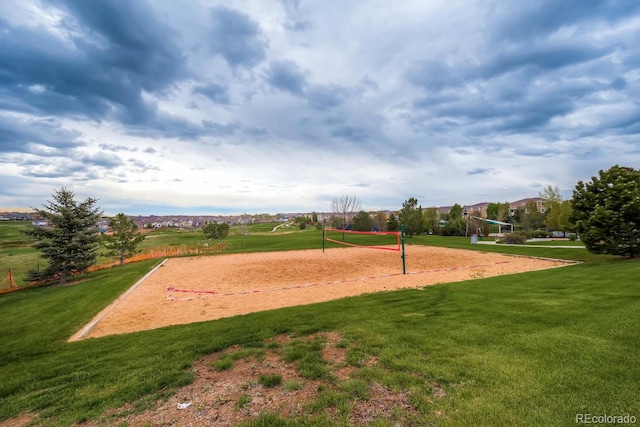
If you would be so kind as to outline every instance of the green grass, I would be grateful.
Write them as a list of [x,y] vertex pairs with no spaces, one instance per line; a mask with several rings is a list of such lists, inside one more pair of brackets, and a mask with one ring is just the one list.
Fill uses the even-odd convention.
[[530,256],[593,262],[599,263],[604,262],[614,262],[620,257],[606,256],[595,256],[587,251],[574,248],[550,247],[536,247],[525,245],[516,246],[495,244],[488,245],[480,244],[471,244],[468,237],[421,236],[420,236],[405,239],[405,244],[410,245],[414,244],[461,249]]
[[332,380],[329,369],[326,367],[326,363],[322,356],[322,350],[324,347],[324,337],[317,337],[310,341],[294,340],[286,345],[282,350],[282,360],[286,362],[295,362],[297,370],[303,378],[314,379],[322,378]]
[[27,236],[23,234],[23,230],[31,223],[28,221],[0,221],[0,281],[11,271],[15,282],[19,286],[25,285],[24,277],[29,270],[33,270],[38,268],[38,262],[40,268],[46,268],[46,262],[40,260],[38,251],[31,247],[32,242]]
[[283,390],[287,391],[302,390],[304,386],[304,382],[300,380],[295,379],[291,379],[286,381],[283,385]]
[[234,365],[234,359],[230,356],[226,355],[226,357],[222,357],[213,362],[212,361],[211,367],[216,371],[222,371],[231,369]]
[[251,402],[252,400],[251,396],[247,395],[241,395],[236,403],[236,408],[239,409],[243,408]]
[[30,245],[30,240],[23,234],[23,230],[30,224],[30,221],[0,221],[0,243],[3,247],[21,245]]
[[265,374],[261,374],[259,377],[259,383],[266,387],[274,387],[279,386],[282,382],[282,376],[278,374],[269,375]]
[[[318,331],[338,331],[349,344],[348,361],[355,365],[368,358],[375,358],[379,365],[360,368],[361,376],[343,384],[340,389],[322,389],[310,409],[335,408],[339,422],[346,418],[352,399],[367,399],[366,384],[376,381],[393,390],[406,390],[418,414],[417,425],[574,425],[575,413],[640,415],[637,387],[640,382],[640,322],[640,261],[593,255],[586,250],[470,244],[469,239],[422,236],[407,239],[407,244],[426,244],[467,249],[581,260],[583,264],[557,269],[374,294],[211,321],[70,343],[65,340],[155,265],[150,261],[95,272],[74,285],[56,288],[35,288],[0,296],[0,421],[24,412],[37,414],[51,425],[68,425],[99,417],[107,409],[133,403],[133,410],[148,407],[153,400],[170,394],[193,380],[192,365],[201,357],[236,344],[258,352],[265,340],[284,333],[302,337]],[[247,251],[318,248],[321,232],[247,236]],[[319,354],[322,342],[295,340],[281,348],[281,353],[314,379],[327,374]],[[261,417],[254,425],[297,424],[273,414]],[[325,415],[309,412],[309,425],[331,425]],[[230,251],[240,251],[241,238],[230,237]],[[189,238],[171,234],[173,241]]]

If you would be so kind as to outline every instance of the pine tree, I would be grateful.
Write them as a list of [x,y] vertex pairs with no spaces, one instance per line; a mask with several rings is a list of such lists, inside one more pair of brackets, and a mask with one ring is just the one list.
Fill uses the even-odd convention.
[[373,226],[372,221],[370,214],[365,211],[359,211],[357,215],[353,219],[353,231],[371,231]]
[[589,251],[595,253],[627,256],[632,258],[640,254],[640,170],[616,165],[605,171],[601,170],[598,177],[592,177],[591,181],[586,183],[579,181],[573,192],[572,206],[573,210],[572,219],[582,240]]
[[90,198],[81,203],[77,203],[73,192],[63,187],[53,193],[53,201],[49,201],[40,209],[36,209],[36,213],[50,225],[41,227],[33,226],[27,229],[25,233],[36,240],[34,246],[42,252],[42,257],[48,260],[49,265],[45,271],[39,274],[39,279],[48,279],[59,278],[59,285],[65,284],[69,275],[86,271],[94,263],[97,256],[99,246],[98,223],[103,211],[96,207],[97,200]]
[[398,231],[399,229],[399,223],[397,217],[392,213],[391,213],[388,220],[386,225],[387,231]]

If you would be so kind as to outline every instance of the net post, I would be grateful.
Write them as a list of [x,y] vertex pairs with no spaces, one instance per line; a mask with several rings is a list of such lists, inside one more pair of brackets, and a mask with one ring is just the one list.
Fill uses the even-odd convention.
[[406,274],[406,259],[405,254],[404,235],[405,235],[404,228],[404,224],[400,226],[401,247],[401,252],[402,264],[403,274]]
[[325,227],[323,224],[322,229],[322,251],[324,254],[325,250]]

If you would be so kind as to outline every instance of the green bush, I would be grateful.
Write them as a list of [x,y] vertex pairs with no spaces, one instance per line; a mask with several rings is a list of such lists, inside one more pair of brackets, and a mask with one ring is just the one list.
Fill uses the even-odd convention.
[[502,240],[503,243],[508,244],[524,244],[528,238],[528,233],[523,231],[517,231],[515,232],[506,234]]

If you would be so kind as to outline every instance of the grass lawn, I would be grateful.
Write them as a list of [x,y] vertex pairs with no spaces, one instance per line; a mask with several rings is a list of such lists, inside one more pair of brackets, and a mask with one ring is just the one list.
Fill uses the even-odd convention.
[[21,232],[30,224],[30,221],[0,221],[0,281],[4,278],[10,270],[16,283],[20,286],[26,284],[23,279],[26,273],[30,270],[34,270],[38,268],[46,268],[47,262],[39,258],[39,254],[37,250],[31,247],[33,241]]
[[[377,358],[379,365],[360,370],[361,381],[379,383],[396,390],[406,390],[418,412],[417,425],[573,425],[578,413],[640,416],[638,389],[640,378],[640,294],[636,278],[640,276],[640,261],[600,256],[573,249],[471,245],[468,239],[421,236],[407,239],[407,244],[421,244],[579,260],[585,263],[564,268],[376,294],[156,330],[69,343],[65,340],[151,268],[153,260],[95,272],[73,285],[55,288],[36,288],[0,296],[0,421],[24,412],[38,414],[48,425],[67,425],[98,417],[107,409],[133,403],[132,411],[149,406],[156,398],[169,395],[193,379],[190,367],[200,357],[235,344],[250,346],[279,334],[305,335],[318,331],[337,331],[357,346],[357,352]],[[320,231],[300,233],[246,236],[246,251],[319,248]],[[242,236],[230,237],[230,251],[241,251]],[[313,421],[312,413],[296,422]]]

